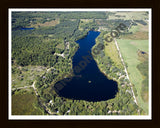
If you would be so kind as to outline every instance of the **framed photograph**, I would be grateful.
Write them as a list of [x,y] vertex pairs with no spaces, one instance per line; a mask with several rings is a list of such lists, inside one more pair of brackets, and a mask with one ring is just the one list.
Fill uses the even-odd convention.
[[46,9],[12,8],[8,8],[9,15],[8,19],[9,31],[9,76],[8,83],[9,95],[8,99],[9,109],[9,120],[21,120],[25,119],[38,120],[45,119],[50,120],[69,119],[74,120],[78,119],[119,120],[133,119],[136,120],[152,120],[152,75],[151,73],[152,67],[152,8],[141,8],[137,9],[127,8],[116,8],[92,9],[88,8],[82,9],[72,8],[66,9],[44,8]]

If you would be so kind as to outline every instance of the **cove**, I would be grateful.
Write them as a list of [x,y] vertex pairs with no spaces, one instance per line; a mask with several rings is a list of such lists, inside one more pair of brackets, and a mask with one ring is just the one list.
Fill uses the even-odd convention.
[[[73,57],[72,62],[74,74],[74,76],[70,78],[65,78],[62,80],[57,82],[54,86],[54,88],[56,92],[60,97],[64,97],[69,99],[80,100],[92,101],[93,102],[99,101],[103,101],[114,98],[118,91],[118,89],[117,82],[110,80],[101,72],[100,71],[96,63],[91,54],[91,50],[92,48],[95,44],[95,40],[101,32],[93,31],[89,31],[86,37],[83,38],[75,42],[78,43],[80,48],[77,51]],[[81,71],[76,71],[80,69],[77,67],[81,67]]]

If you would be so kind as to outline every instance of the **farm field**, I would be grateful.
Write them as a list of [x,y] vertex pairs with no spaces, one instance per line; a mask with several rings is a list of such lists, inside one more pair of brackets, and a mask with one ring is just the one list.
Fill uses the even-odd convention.
[[148,18],[147,14],[143,13],[145,12],[140,12],[136,11],[138,12],[133,12],[133,11],[125,13],[127,12],[123,11],[125,12],[121,11],[123,12],[113,12],[115,11],[111,12],[115,14],[114,15],[110,15],[109,18],[110,19],[122,19],[123,18],[125,20],[130,20],[132,18],[139,20],[143,20],[144,18]]
[[143,77],[140,72],[137,68],[137,65],[141,63],[138,59],[138,55],[137,52],[139,48],[141,50],[148,53],[148,40],[130,40],[118,39],[117,41],[120,48],[120,50],[125,62],[126,62],[127,66],[127,68],[131,82],[131,83],[135,85],[136,89],[137,89],[138,97],[137,96],[138,103],[145,111],[146,113],[148,110],[148,103],[146,103],[142,100],[141,93],[141,89],[142,85],[141,84],[143,80]]

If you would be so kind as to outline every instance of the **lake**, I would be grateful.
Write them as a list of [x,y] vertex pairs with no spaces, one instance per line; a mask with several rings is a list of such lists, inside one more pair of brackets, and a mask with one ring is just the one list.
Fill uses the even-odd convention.
[[65,78],[62,80],[56,83],[54,87],[55,90],[59,96],[71,99],[80,100],[92,101],[94,102],[99,101],[103,101],[114,98],[118,91],[118,86],[116,81],[110,80],[101,72],[97,66],[97,64],[93,58],[91,54],[91,50],[92,48],[95,44],[95,40],[101,32],[93,31],[89,31],[86,37],[83,38],[75,42],[78,43],[80,47],[77,51],[73,57],[72,62],[73,66],[74,76],[70,78]]
[[36,28],[34,28],[22,28],[19,30],[32,30]]

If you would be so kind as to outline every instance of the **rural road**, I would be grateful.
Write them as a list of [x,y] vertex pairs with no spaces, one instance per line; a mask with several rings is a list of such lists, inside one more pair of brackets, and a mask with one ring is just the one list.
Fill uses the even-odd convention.
[[38,95],[38,94],[37,90],[35,86],[35,80],[32,85],[33,88],[36,94],[37,97]]
[[131,90],[133,95],[134,101],[138,106],[138,104],[135,96],[132,85],[130,81],[129,77],[126,66],[125,65],[124,61],[121,54],[118,44],[116,40],[117,39],[114,39],[118,52],[121,59],[122,63],[124,67],[125,73],[126,71],[126,76],[130,83]]

